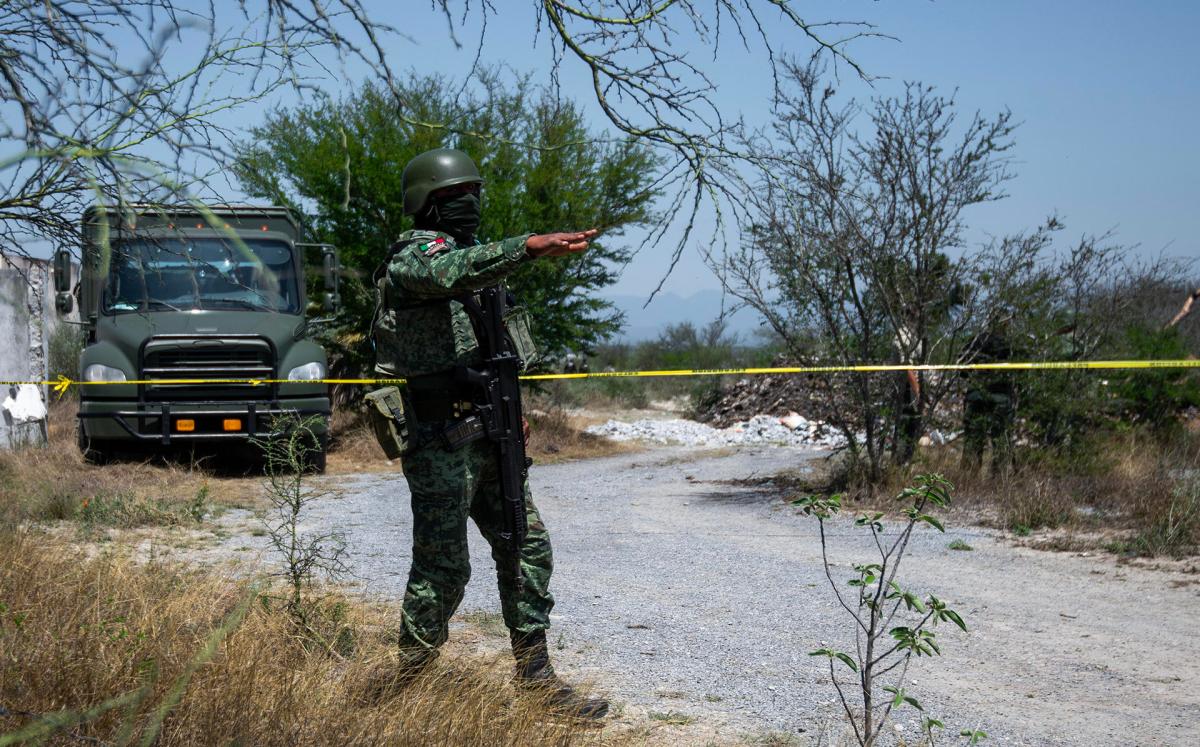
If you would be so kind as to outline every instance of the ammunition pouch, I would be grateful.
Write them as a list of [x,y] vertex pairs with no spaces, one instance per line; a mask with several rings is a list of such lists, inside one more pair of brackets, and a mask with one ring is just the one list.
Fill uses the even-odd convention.
[[472,415],[455,422],[442,431],[441,438],[446,447],[452,451],[485,437],[486,433],[485,425],[482,419],[476,415]]
[[410,427],[405,416],[403,403],[398,387],[391,386],[373,391],[365,396],[369,419],[377,439],[389,459],[396,459],[408,453],[414,445]]

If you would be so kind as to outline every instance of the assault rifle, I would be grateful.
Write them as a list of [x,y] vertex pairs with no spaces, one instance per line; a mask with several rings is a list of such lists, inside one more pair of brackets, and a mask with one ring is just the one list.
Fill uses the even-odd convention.
[[505,319],[508,303],[508,291],[499,284],[482,290],[475,296],[463,297],[460,301],[473,320],[484,360],[476,367],[461,367],[457,373],[460,378],[475,387],[479,398],[475,408],[484,436],[496,444],[499,458],[500,483],[502,496],[503,528],[499,535],[510,545],[516,582],[521,584],[520,549],[526,536],[528,527],[525,506],[525,483],[532,460],[526,456],[520,391],[518,378],[519,368],[523,365],[506,330]]

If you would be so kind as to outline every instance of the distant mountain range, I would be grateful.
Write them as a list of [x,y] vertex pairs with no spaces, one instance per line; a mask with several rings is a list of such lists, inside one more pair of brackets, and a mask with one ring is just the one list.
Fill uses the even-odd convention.
[[[656,338],[667,325],[690,321],[699,328],[718,318],[722,309],[722,292],[716,289],[706,289],[684,296],[672,292],[660,293],[645,309],[646,295],[613,294],[604,296],[626,315],[626,324],[619,340],[633,342]],[[741,342],[751,342],[762,320],[757,312],[743,308],[730,317],[728,331],[737,334]],[[725,298],[725,308],[732,305],[733,299]]]

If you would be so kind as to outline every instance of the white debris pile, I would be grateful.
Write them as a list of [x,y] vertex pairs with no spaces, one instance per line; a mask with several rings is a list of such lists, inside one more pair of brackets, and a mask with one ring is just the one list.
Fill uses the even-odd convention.
[[5,398],[0,406],[11,417],[13,424],[20,424],[38,421],[45,419],[47,415],[47,409],[42,399],[39,387],[31,384],[19,384],[14,398],[11,393]]
[[611,420],[603,424],[589,427],[586,432],[620,441],[636,440],[660,444],[680,444],[690,446],[715,447],[754,444],[765,444],[806,448],[835,448],[844,445],[844,439],[824,423],[808,420],[793,412],[782,418],[759,414],[748,421],[736,423],[726,428],[720,429],[704,424],[682,419],[658,420],[643,419],[630,422]]

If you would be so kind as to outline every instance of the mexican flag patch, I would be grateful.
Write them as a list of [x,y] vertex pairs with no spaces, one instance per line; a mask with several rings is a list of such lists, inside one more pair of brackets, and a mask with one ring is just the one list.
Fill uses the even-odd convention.
[[449,246],[444,238],[439,237],[430,242],[418,246],[419,251],[426,256],[431,256],[445,249]]

